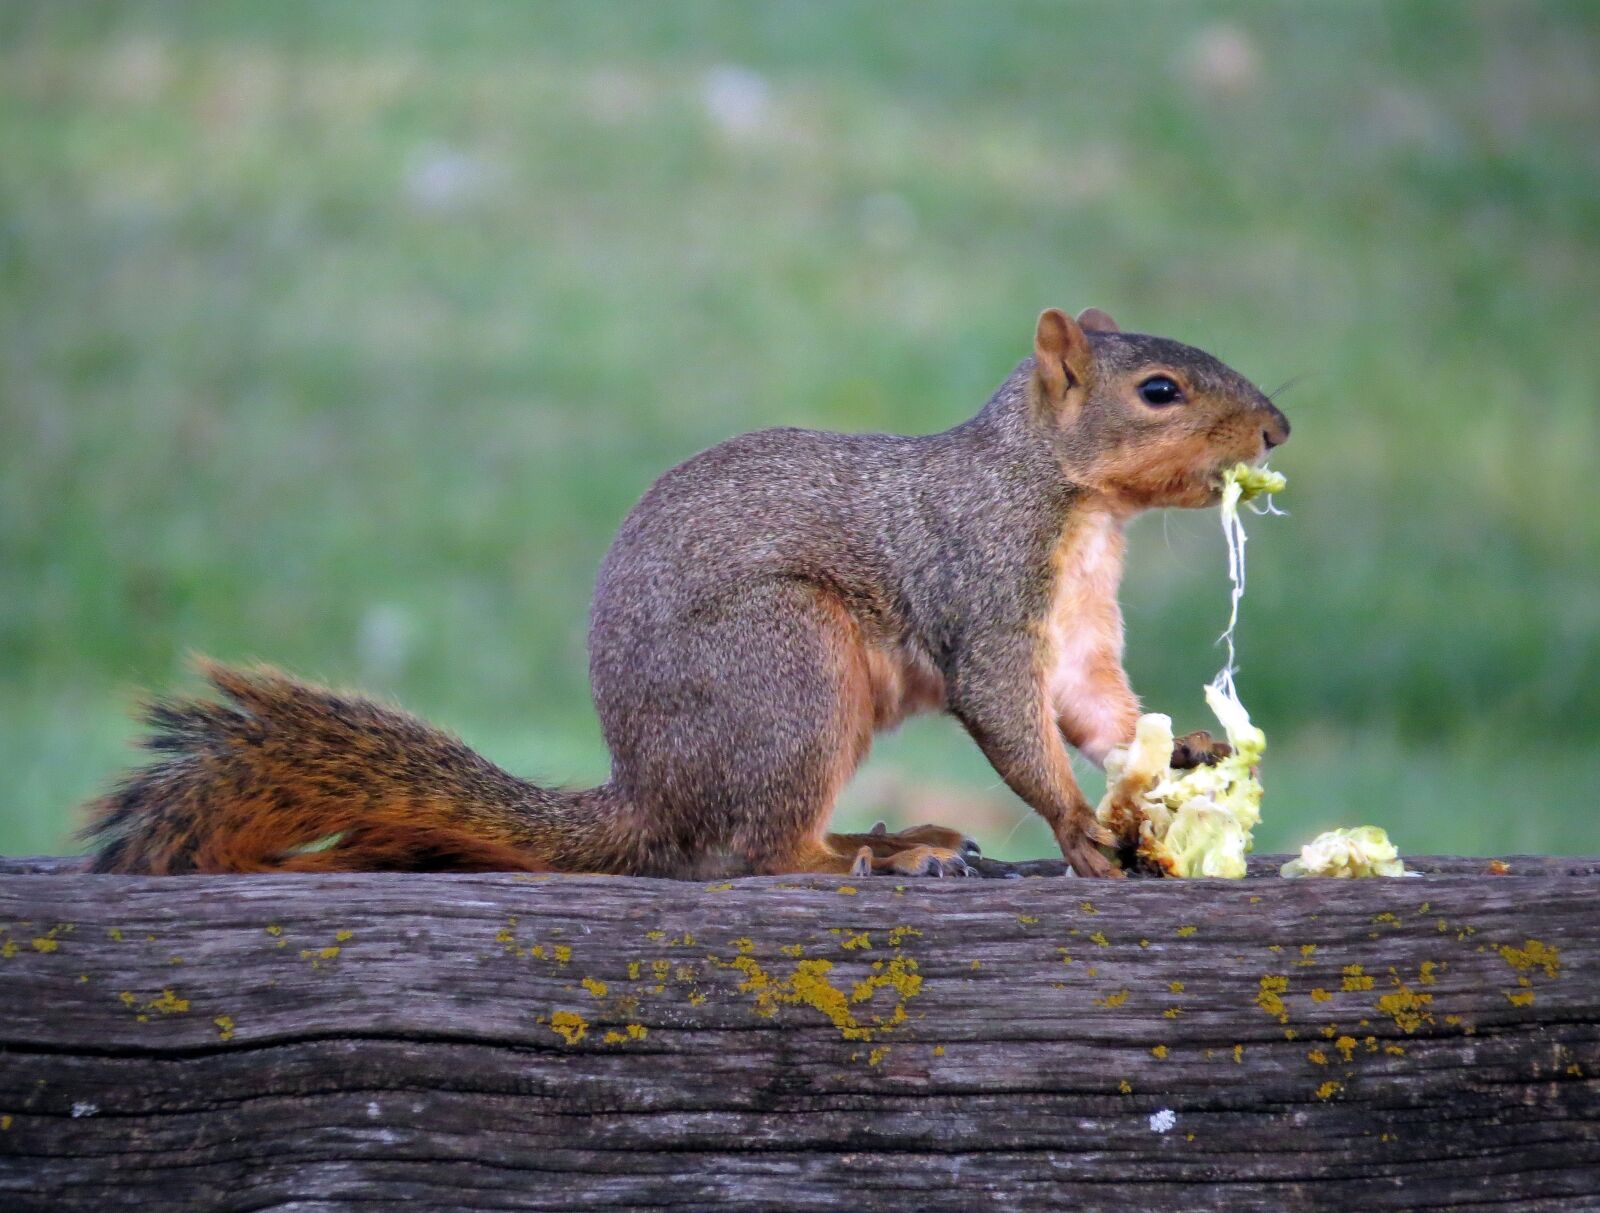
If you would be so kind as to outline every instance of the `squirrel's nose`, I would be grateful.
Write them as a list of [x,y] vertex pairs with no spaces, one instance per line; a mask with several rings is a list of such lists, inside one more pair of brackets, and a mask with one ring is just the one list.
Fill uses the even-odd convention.
[[1291,427],[1287,417],[1274,405],[1268,404],[1269,419],[1262,429],[1262,436],[1265,447],[1270,451],[1289,439]]

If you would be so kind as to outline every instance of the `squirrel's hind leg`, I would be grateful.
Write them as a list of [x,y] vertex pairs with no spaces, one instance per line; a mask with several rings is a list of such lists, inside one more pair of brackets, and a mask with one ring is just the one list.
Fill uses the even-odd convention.
[[875,719],[859,627],[842,603],[828,590],[791,577],[744,585],[720,600],[705,600],[675,622],[671,652],[657,660],[647,652],[633,662],[627,684],[596,686],[615,760],[614,770],[632,807],[645,870],[696,870],[712,860],[755,874],[851,871],[855,851],[840,853],[825,845],[826,827],[836,799],[869,747]]

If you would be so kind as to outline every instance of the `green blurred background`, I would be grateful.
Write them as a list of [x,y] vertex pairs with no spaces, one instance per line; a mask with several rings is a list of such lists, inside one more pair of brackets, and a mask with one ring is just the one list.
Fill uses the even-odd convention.
[[[519,773],[555,781],[599,781],[606,761],[587,695],[583,618],[594,574],[614,527],[655,474],[726,435],[773,424],[927,432],[965,419],[1028,349],[1038,308],[1098,304],[1133,328],[1201,344],[1281,396],[1296,436],[1274,462],[1292,478],[1288,518],[1253,520],[1240,690],[1272,741],[1260,848],[1285,849],[1330,824],[1379,823],[1408,851],[1599,851],[1600,641],[1600,6],[1572,3],[1079,4],[815,3],[10,3],[0,23],[0,851],[67,848],[74,807],[129,760],[127,708],[140,687],[192,686],[184,653],[262,659],[399,698]],[[1227,597],[1215,514],[1175,513],[1136,523],[1125,593],[1131,675],[1148,704],[1198,728]],[[922,719],[881,743],[840,811],[849,821],[939,819],[972,827],[993,854],[1047,854],[1050,840],[949,719]]]

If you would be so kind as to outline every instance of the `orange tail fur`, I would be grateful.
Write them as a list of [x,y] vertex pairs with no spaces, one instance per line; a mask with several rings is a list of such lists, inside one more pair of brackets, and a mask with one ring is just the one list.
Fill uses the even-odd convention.
[[244,671],[201,661],[200,670],[225,699],[156,700],[144,713],[152,732],[142,743],[158,755],[90,807],[91,819],[83,834],[93,845],[92,871],[158,874],[277,871],[442,870],[550,870],[558,841],[589,841],[595,868],[606,865],[599,839],[607,822],[593,812],[593,793],[557,793],[511,776],[449,735],[400,710],[298,681],[265,667]]

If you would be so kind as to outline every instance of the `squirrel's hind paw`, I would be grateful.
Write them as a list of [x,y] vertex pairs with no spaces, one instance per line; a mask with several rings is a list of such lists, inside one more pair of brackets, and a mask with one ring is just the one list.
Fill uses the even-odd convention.
[[856,877],[879,875],[946,877],[970,877],[980,875],[964,858],[953,849],[919,845],[885,856],[875,856],[871,847],[865,845],[858,848],[849,873]]

